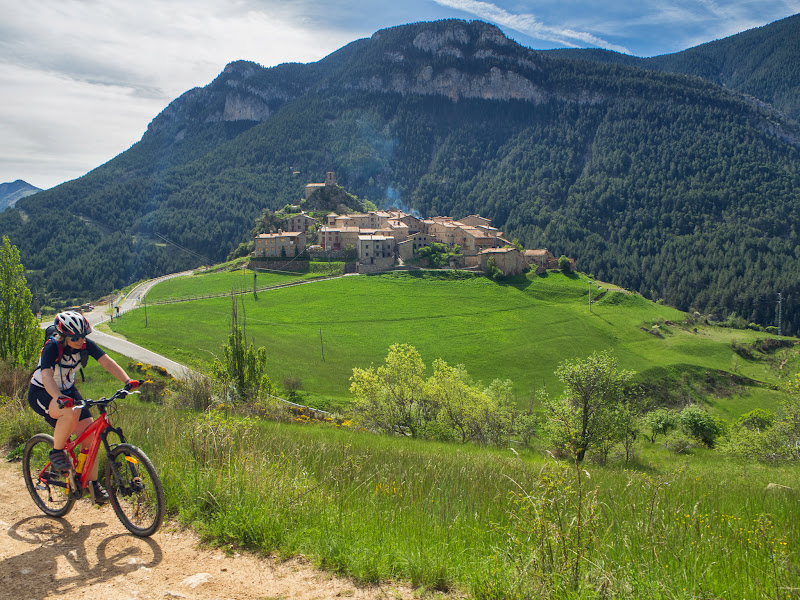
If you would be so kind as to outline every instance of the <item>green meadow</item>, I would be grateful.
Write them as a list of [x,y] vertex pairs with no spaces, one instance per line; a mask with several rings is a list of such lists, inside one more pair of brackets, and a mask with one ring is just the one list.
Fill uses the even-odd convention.
[[290,284],[340,274],[345,263],[334,261],[332,262],[313,262],[307,271],[298,273],[274,271],[255,271],[243,268],[218,272],[196,273],[190,276],[164,280],[148,292],[147,297],[148,302],[153,303],[195,298],[203,296],[253,290],[254,286],[258,289]]
[[[349,379],[353,368],[380,364],[393,343],[409,343],[417,348],[428,366],[439,357],[451,364],[463,364],[474,379],[487,385],[494,379],[512,380],[520,405],[526,405],[542,387],[557,392],[560,384],[552,374],[561,360],[586,356],[595,351],[612,350],[623,368],[634,370],[645,380],[657,377],[676,380],[702,369],[734,373],[761,382],[772,383],[797,370],[798,359],[789,352],[783,370],[777,370],[775,361],[743,359],[733,351],[732,342],[746,344],[771,336],[756,331],[683,325],[686,314],[623,291],[592,288],[593,303],[589,311],[587,278],[553,271],[541,276],[529,275],[501,283],[473,275],[424,271],[331,279],[239,296],[249,341],[268,349],[270,376],[279,387],[286,376],[300,377],[307,403],[320,408],[349,402]],[[210,365],[230,331],[231,297],[147,307],[147,325],[143,308],[133,311],[112,323],[113,331],[177,361],[202,369]],[[176,296],[244,289],[253,273],[230,272],[173,279],[156,286],[151,294]],[[740,388],[734,398],[715,406],[723,415],[736,416],[756,406],[773,407],[778,394],[765,386]],[[297,276],[271,274],[270,281],[287,281]]]

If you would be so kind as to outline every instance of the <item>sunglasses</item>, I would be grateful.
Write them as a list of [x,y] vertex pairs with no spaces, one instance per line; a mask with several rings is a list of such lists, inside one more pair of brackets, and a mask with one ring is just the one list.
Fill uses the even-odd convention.
[[83,335],[75,335],[73,336],[67,336],[67,340],[68,339],[73,342],[77,342],[83,340],[87,336]]

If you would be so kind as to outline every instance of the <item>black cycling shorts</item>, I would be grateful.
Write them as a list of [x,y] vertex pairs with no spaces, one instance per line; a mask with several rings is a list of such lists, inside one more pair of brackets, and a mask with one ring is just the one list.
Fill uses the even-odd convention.
[[[50,416],[48,410],[52,398],[46,389],[35,384],[29,385],[28,400],[29,404],[34,411],[41,416],[53,427],[55,427],[57,420]],[[66,390],[62,390],[61,394],[82,402],[83,398],[74,386]],[[79,422],[87,418],[92,419],[91,411],[85,407],[81,410]]]

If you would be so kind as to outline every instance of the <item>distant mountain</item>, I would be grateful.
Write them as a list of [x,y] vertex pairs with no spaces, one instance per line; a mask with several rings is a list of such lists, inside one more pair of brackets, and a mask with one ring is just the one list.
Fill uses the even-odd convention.
[[800,13],[767,25],[749,30],[723,39],[703,44],[681,52],[648,58],[639,58],[600,49],[569,49],[549,51],[558,56],[626,65],[697,76],[731,89],[754,97],[766,102],[795,120],[800,120]]
[[42,190],[22,180],[17,180],[11,183],[4,183],[0,184],[0,213],[8,208],[15,206],[16,202],[22,198],[27,197]]
[[222,259],[247,238],[263,208],[276,209],[301,199],[305,183],[321,181],[329,169],[349,192],[383,206],[402,206],[427,216],[480,214],[528,248],[543,247],[578,258],[579,269],[678,307],[763,324],[776,323],[777,292],[783,293],[783,331],[800,332],[800,127],[763,103],[695,77],[594,61],[571,60],[521,47],[488,23],[452,20],[393,27],[352,43],[317,63],[282,65],[267,69],[246,61],[233,62],[208,86],[187,91],[154,119],[138,144],[83,177],[19,202],[18,209],[0,214],[0,233],[8,233],[19,248],[39,298],[68,300],[99,294],[142,278]]

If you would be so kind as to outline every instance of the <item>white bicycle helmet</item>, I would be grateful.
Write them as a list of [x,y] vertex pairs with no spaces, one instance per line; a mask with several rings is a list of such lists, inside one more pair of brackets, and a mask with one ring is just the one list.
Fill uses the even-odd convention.
[[79,336],[84,337],[92,332],[92,328],[84,315],[75,311],[67,311],[56,314],[54,324],[56,329],[61,335],[66,337],[73,336]]

